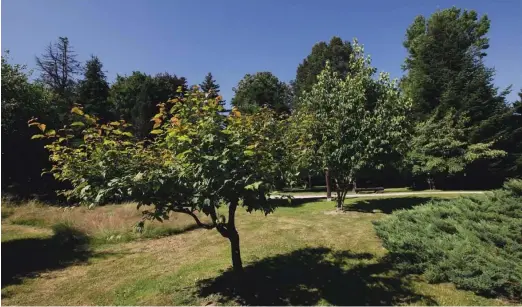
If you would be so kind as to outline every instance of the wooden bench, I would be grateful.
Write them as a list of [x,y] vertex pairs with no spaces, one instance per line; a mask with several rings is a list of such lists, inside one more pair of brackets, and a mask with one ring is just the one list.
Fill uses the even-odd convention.
[[370,188],[355,188],[355,192],[356,194],[360,192],[367,192],[371,191],[375,193],[380,193],[384,192],[384,187],[372,187]]

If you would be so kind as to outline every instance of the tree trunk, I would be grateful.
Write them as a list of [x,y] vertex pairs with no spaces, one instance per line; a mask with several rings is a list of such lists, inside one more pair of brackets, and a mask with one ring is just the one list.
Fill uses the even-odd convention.
[[331,193],[330,180],[329,169],[326,169],[325,174],[326,185],[327,191],[327,200],[330,201],[331,201]]
[[243,271],[242,260],[241,261],[240,249],[240,245],[239,236],[236,230],[235,229],[230,231],[229,238],[231,246],[231,250],[232,262],[234,272],[238,272],[239,273]]
[[311,191],[312,187],[312,179],[311,175],[308,175],[308,187]]
[[229,216],[227,225],[228,235],[229,240],[231,245],[231,251],[233,270],[237,273],[241,273],[243,270],[242,262],[240,252],[240,246],[239,235],[235,226],[235,212],[238,204],[238,200],[231,202],[229,209]]

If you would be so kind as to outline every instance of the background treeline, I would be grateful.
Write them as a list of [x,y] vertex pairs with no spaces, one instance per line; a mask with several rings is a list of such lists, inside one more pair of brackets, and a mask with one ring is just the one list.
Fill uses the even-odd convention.
[[[377,184],[387,187],[407,185],[425,189],[429,183],[437,188],[480,189],[499,187],[506,178],[522,177],[522,90],[518,101],[510,102],[505,98],[511,89],[500,90],[493,85],[494,69],[485,66],[484,61],[489,44],[488,35],[490,20],[485,16],[479,17],[476,12],[453,8],[438,11],[428,17],[418,16],[407,30],[403,44],[408,54],[403,65],[404,75],[400,81],[401,92],[413,101],[411,120],[415,123],[408,152],[403,154],[381,171],[369,170],[357,180],[360,185]],[[167,72],[150,75],[137,71],[125,76],[118,75],[112,84],[108,83],[101,59],[93,55],[85,64],[79,62],[69,40],[61,36],[43,49],[42,54],[35,59],[39,77],[30,81],[31,72],[21,65],[10,63],[8,51],[2,57],[2,192],[22,197],[54,197],[59,184],[49,175],[41,175],[42,169],[49,169],[48,156],[40,141],[31,140],[32,134],[26,123],[32,116],[58,127],[71,123],[70,108],[77,103],[83,105],[87,113],[94,114],[105,120],[123,119],[132,124],[134,136],[146,139],[152,125],[151,118],[157,111],[157,104],[181,94],[190,86],[186,78]],[[333,70],[343,76],[350,74],[348,60],[353,54],[352,43],[333,36],[329,41],[316,43],[310,53],[298,66],[295,79],[286,84],[270,72],[247,73],[234,89],[235,94],[230,103],[242,112],[252,112],[265,104],[285,115],[299,108],[302,98],[309,92],[328,61]],[[219,86],[209,72],[198,85],[212,96],[219,96]],[[325,175],[319,172],[303,172],[303,184],[309,183],[308,175],[312,176],[312,184],[323,184]]]

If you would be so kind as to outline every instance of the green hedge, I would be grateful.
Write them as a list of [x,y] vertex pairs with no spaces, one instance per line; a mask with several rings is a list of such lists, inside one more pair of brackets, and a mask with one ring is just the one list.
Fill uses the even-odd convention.
[[462,289],[466,289],[485,296],[501,296],[517,300],[522,298],[522,180],[510,180],[504,184],[504,188],[480,196],[466,197],[442,201],[433,201],[409,210],[397,211],[385,219],[375,222],[375,228],[385,247],[389,250],[391,258],[398,268],[411,273],[423,273],[429,282],[452,282]]

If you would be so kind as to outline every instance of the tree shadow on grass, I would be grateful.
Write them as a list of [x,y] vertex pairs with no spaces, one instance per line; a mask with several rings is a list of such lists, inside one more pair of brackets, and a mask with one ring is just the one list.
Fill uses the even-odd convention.
[[384,198],[380,199],[358,199],[352,203],[345,205],[345,211],[354,211],[368,213],[373,213],[380,212],[384,213],[389,214],[396,210],[403,209],[411,209],[412,207],[426,203],[434,199],[430,197],[404,197]]
[[58,224],[53,227],[54,235],[49,238],[41,238],[21,239],[9,241],[1,243],[2,249],[2,255],[1,259],[2,267],[2,288],[8,285],[20,283],[24,277],[31,277],[42,271],[59,269],[75,263],[85,262],[93,255],[89,248],[89,241],[87,236],[79,230],[64,224]]
[[408,282],[393,274],[391,267],[387,262],[368,263],[362,259],[372,259],[372,254],[356,254],[348,252],[335,252],[327,248],[304,248],[293,252],[264,259],[245,267],[243,275],[239,278],[231,271],[227,271],[217,278],[199,281],[196,295],[202,297],[217,295],[219,303],[226,303],[232,300],[244,305],[315,305],[323,300],[332,305],[391,305],[422,301],[422,304],[437,304],[432,299],[412,292]]

